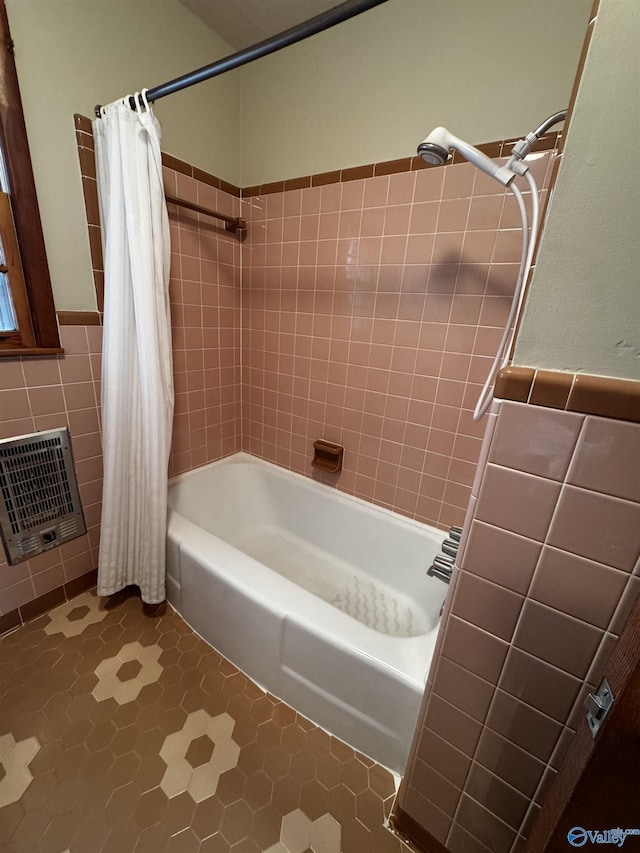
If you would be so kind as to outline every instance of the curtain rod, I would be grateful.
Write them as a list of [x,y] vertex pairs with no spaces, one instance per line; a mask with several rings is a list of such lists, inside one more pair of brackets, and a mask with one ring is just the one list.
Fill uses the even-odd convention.
[[[348,0],[302,23],[215,62],[163,84],[147,90],[146,97],[151,102],[236,68],[321,32],[387,1],[388,0]],[[99,119],[101,105],[97,105],[94,111]],[[129,99],[134,107],[133,97]]]
[[164,195],[167,202],[187,209],[219,219],[225,222],[225,230],[235,234],[236,231],[245,232],[247,227],[245,219],[241,217],[232,217],[173,196]]

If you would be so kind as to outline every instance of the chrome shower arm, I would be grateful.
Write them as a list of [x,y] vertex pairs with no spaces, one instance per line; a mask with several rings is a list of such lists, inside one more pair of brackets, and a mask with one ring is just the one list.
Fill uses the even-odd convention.
[[553,126],[566,119],[568,110],[564,109],[554,114],[545,120],[533,133],[538,139],[543,135]]
[[563,110],[554,114],[541,123],[537,128],[515,144],[512,149],[510,159],[507,164],[507,168],[513,168],[514,164],[524,159],[529,153],[534,144],[553,126],[558,123],[565,120],[567,115],[567,110]]

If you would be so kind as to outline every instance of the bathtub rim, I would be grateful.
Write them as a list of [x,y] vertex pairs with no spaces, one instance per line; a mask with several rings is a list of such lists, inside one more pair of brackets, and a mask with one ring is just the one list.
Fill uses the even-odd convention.
[[[221,465],[254,464],[285,478],[296,482],[300,485],[322,494],[327,490],[339,501],[347,505],[355,503],[363,509],[386,518],[393,519],[395,523],[425,533],[425,528],[438,533],[438,551],[440,540],[446,538],[446,531],[405,516],[399,513],[325,483],[320,482],[315,479],[304,474],[292,471],[277,464],[253,455],[245,451],[239,451],[169,478],[168,487],[170,492],[171,487],[185,480],[193,478]],[[169,503],[169,510],[173,509]]]

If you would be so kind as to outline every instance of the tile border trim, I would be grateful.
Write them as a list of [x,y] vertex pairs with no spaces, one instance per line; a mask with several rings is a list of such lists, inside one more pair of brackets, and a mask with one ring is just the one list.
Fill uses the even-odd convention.
[[[74,123],[82,177],[96,179],[94,156],[88,156],[87,151],[94,151],[93,132],[91,119],[77,112],[74,116]],[[238,197],[241,195],[241,188],[165,152],[162,152],[162,165]],[[89,218],[89,224],[100,224],[92,222]]]
[[511,366],[500,371],[495,386],[495,394],[497,398],[584,414],[593,415],[640,423],[640,381],[597,375]]
[[68,311],[60,310],[56,312],[59,326],[79,325],[90,326],[97,326],[102,325],[102,320],[100,312],[96,311],[80,311],[72,310]]
[[224,180],[169,154],[162,152],[162,165],[173,170],[207,184],[215,188],[223,191],[238,198],[241,196],[241,188],[238,187]]
[[0,616],[0,637],[5,634],[48,612],[62,603],[70,601],[77,596],[96,585],[97,581],[97,569],[94,569],[78,577],[57,587],[9,612]]
[[[241,189],[241,198],[247,198],[256,196],[339,183],[368,178],[441,167],[428,165],[418,156],[404,158],[363,165],[258,185],[248,186]],[[474,146],[491,158],[507,156],[520,137],[479,144]],[[535,152],[548,151],[558,147],[563,131],[561,130],[544,135],[531,149]],[[444,167],[466,162],[456,151],[453,157]]]

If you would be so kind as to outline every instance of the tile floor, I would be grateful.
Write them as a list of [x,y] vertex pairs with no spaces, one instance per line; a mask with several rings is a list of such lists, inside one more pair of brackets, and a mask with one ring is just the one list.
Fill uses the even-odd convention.
[[90,591],[0,639],[0,849],[5,853],[291,853],[405,853],[410,849],[383,827],[395,797],[393,775],[265,693],[191,631],[173,610],[147,616],[136,596],[103,603]]

